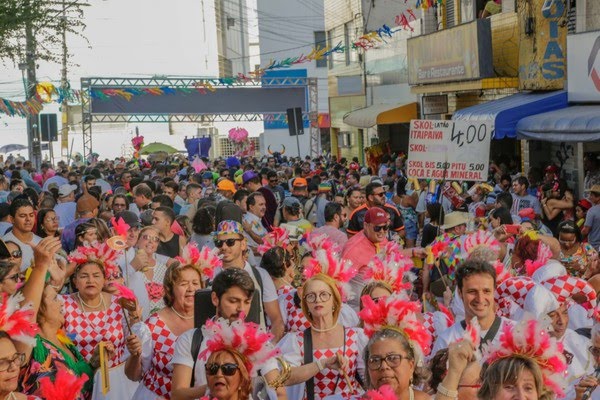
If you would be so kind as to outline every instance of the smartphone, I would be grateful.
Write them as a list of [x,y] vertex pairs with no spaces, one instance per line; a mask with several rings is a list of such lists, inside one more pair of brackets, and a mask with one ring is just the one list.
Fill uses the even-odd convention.
[[516,224],[506,224],[502,226],[504,226],[504,229],[506,233],[515,235],[519,234],[520,230],[520,225]]

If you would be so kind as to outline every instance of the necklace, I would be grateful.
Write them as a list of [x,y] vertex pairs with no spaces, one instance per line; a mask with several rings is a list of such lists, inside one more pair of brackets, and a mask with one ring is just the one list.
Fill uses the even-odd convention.
[[16,400],[17,398],[15,394],[11,391],[5,398],[5,400]]
[[78,291],[77,294],[78,299],[82,305],[86,308],[94,310],[95,309],[104,308],[104,296],[100,295],[100,301],[98,305],[94,306],[88,305],[88,304],[84,302],[79,293]]
[[337,325],[337,321],[332,327],[328,328],[321,329],[317,328],[312,324],[311,325],[311,329],[315,331],[316,332],[327,332],[332,330],[336,328],[338,324]]
[[171,306],[171,310],[180,318],[184,320],[190,320],[194,318],[194,316],[186,316],[179,313]]

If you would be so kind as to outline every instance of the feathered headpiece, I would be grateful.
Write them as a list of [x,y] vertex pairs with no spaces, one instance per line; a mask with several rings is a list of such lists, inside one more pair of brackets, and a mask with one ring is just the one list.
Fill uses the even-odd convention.
[[383,385],[378,389],[368,390],[360,399],[367,400],[396,400],[398,399],[393,389],[388,385]]
[[381,300],[376,303],[370,296],[366,295],[361,298],[363,308],[358,314],[359,318],[363,321],[365,334],[370,337],[376,332],[387,328],[396,330],[402,333],[409,341],[415,353],[416,357],[417,365],[422,365],[424,357],[431,352],[432,336],[421,321],[416,317],[422,307],[420,302],[408,300],[403,294],[395,293],[390,296]]
[[116,263],[118,252],[110,247],[108,243],[104,242],[102,243],[95,243],[89,246],[80,246],[70,254],[68,258],[70,262],[75,262],[78,266],[90,262],[97,263],[103,267],[106,280],[120,275],[120,269]]
[[337,253],[330,252],[324,249],[319,249],[309,261],[309,265],[304,268],[303,275],[305,279],[309,279],[319,274],[322,274],[327,276],[334,280],[342,298],[346,300],[351,291],[348,283],[358,272],[349,260],[341,259]]
[[451,313],[449,309],[442,305],[438,304],[439,311],[427,312],[423,314],[424,324],[425,328],[429,331],[432,336],[432,339],[435,339],[439,333],[443,331],[453,325],[455,321],[454,315]]
[[468,235],[464,238],[462,247],[465,252],[469,255],[479,247],[484,247],[490,249],[498,254],[500,250],[500,243],[494,236],[491,232],[479,230],[476,232]]
[[251,322],[245,322],[241,318],[230,323],[227,319],[220,318],[217,320],[208,320],[202,328],[203,335],[206,341],[207,347],[200,355],[201,360],[206,361],[211,353],[217,352],[223,350],[231,350],[241,355],[244,360],[245,365],[251,376],[257,376],[258,368],[267,360],[280,354],[280,350],[274,346],[272,342],[273,335],[264,331],[259,325]]
[[512,275],[510,269],[505,266],[501,261],[497,260],[496,260],[493,265],[494,268],[496,273],[496,283],[497,285],[503,282],[512,277]]
[[371,280],[384,282],[390,285],[394,293],[412,288],[412,282],[417,278],[410,271],[415,266],[410,258],[406,257],[396,249],[391,250],[378,253],[378,256],[371,260],[364,271],[364,277]]
[[537,251],[536,260],[525,260],[524,263],[527,275],[531,277],[538,269],[546,264],[552,257],[552,252],[550,248],[546,244],[539,242]]
[[481,327],[478,321],[477,317],[473,317],[470,322],[467,323],[463,337],[463,340],[469,340],[473,344],[475,348],[479,348],[481,341]]
[[182,255],[175,258],[183,265],[192,265],[199,268],[202,276],[212,280],[216,269],[222,267],[222,261],[219,255],[219,251],[217,248],[211,249],[207,246],[206,246],[199,250],[195,242],[190,242],[183,248]]
[[39,388],[42,398],[57,400],[75,400],[79,398],[84,385],[88,379],[87,375],[83,374],[79,377],[75,375],[70,371],[63,367],[58,367],[55,377],[54,382],[52,382],[49,376],[45,376],[39,380]]
[[273,230],[263,237],[263,243],[256,248],[259,254],[263,255],[270,249],[274,247],[281,247],[285,249],[289,246],[290,242],[289,233],[286,229],[279,227],[274,227]]
[[112,227],[117,235],[110,237],[107,241],[107,243],[110,248],[114,250],[124,250],[127,246],[126,240],[130,227],[120,216],[118,220],[112,217],[110,221]]
[[329,239],[326,234],[317,235],[319,234],[309,232],[304,235],[303,240],[303,246],[314,256],[318,250],[323,249],[333,253],[341,253],[341,249],[339,248],[338,244]]
[[2,300],[0,306],[0,330],[6,332],[12,339],[34,346],[36,342],[35,337],[39,330],[38,326],[35,322],[34,312],[30,303],[20,308],[20,303],[25,299],[21,293],[11,296],[6,293],[2,293]]
[[483,347],[483,360],[490,365],[497,361],[505,358],[516,357],[532,360],[538,364],[542,373],[544,385],[554,392],[559,397],[563,397],[563,381],[564,373],[567,369],[567,364],[563,352],[563,346],[554,338],[550,336],[546,328],[535,319],[526,319],[513,326],[504,324],[498,343],[491,342]]

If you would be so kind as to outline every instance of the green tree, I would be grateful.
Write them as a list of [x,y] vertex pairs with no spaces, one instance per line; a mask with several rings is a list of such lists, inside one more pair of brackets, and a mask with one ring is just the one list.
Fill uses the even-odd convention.
[[[62,36],[63,30],[68,34],[73,34],[81,36],[85,26],[83,22],[83,6],[88,4],[70,0],[0,0],[0,59],[4,62],[10,61],[16,64],[25,60],[27,51],[33,52],[35,59],[53,62],[60,62],[62,58]],[[31,32],[32,36],[27,43],[27,32]]]

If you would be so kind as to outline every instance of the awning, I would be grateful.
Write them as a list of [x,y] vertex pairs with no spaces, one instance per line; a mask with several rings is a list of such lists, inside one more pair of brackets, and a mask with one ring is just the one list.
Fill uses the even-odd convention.
[[512,95],[506,97],[456,111],[452,117],[453,120],[472,121],[494,121],[495,139],[501,139],[506,137],[513,138],[517,137],[516,130],[516,126],[519,120],[529,116],[549,111],[561,109],[567,107],[567,92],[563,90],[550,92],[524,92]]
[[600,105],[581,105],[579,106],[573,106],[559,110],[535,115],[522,119],[517,125],[518,139],[525,139],[556,142],[590,142],[600,140]]
[[355,110],[346,114],[343,119],[344,123],[348,125],[360,128],[369,128],[378,125],[401,123],[407,123],[414,119],[418,118],[417,111],[417,102],[406,104],[379,104]]

